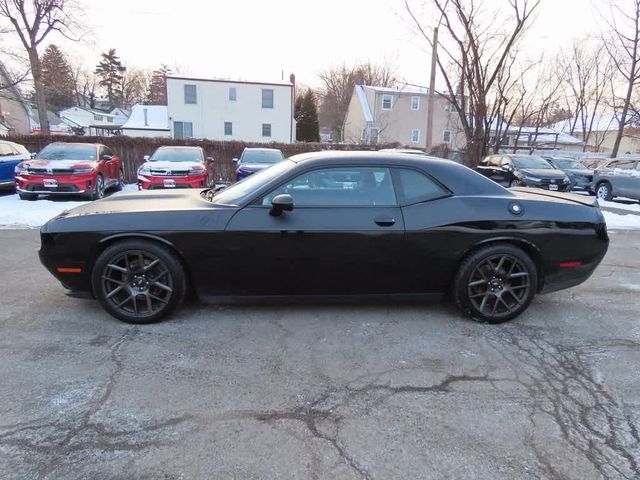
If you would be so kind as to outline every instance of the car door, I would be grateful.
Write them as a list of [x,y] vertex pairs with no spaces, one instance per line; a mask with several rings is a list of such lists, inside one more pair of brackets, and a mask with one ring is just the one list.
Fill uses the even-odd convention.
[[[397,203],[390,171],[387,167],[369,166],[341,166],[315,169],[297,175],[238,212],[231,220],[225,230],[225,243],[233,245],[227,261],[237,266],[225,274],[225,284],[230,292],[258,295],[289,294],[311,295],[318,294],[332,295],[403,292],[402,268],[398,260],[401,255],[404,226],[402,215]],[[290,194],[294,203],[293,210],[274,217],[270,213],[271,200],[278,194]]]
[[612,191],[614,196],[632,196],[634,191],[636,170],[635,168],[637,161],[633,159],[619,159],[611,162],[603,172],[604,173],[603,177],[607,179],[612,185]]

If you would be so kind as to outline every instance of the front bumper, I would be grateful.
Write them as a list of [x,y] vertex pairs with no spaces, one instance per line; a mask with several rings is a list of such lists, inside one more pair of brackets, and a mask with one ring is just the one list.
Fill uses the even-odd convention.
[[571,182],[560,182],[554,183],[548,180],[534,181],[525,178],[521,181],[528,187],[538,188],[546,190],[553,191],[567,192],[571,190]]
[[51,195],[85,194],[94,192],[95,188],[95,174],[83,174],[64,176],[41,176],[20,174],[15,177],[16,190],[20,193]]
[[200,174],[202,175],[185,176],[168,176],[156,177],[148,175],[138,175],[138,185],[140,189],[148,190],[161,189],[199,188],[207,188],[207,174]]

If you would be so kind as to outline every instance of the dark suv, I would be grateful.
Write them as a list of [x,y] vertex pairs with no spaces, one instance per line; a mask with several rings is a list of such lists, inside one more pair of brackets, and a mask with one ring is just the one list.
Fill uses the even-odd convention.
[[541,188],[554,191],[571,191],[571,185],[569,177],[561,170],[555,168],[543,158],[538,156],[517,154],[496,154],[485,157],[477,167],[477,171],[505,187],[522,186]]

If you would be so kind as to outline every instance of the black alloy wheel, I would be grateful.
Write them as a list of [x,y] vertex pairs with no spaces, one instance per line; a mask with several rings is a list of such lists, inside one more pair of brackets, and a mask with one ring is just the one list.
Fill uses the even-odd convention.
[[183,297],[185,290],[185,276],[181,263],[171,251],[164,247],[150,242],[130,241],[116,244],[104,251],[96,263],[93,273],[93,290],[102,306],[113,316],[125,322],[139,324],[156,322],[166,316]]
[[523,251],[515,246],[498,244],[485,247],[473,253],[464,260],[456,276],[454,283],[454,298],[459,308],[475,319],[492,323],[500,323],[513,319],[525,310],[530,303],[537,289],[537,273],[535,265],[529,256]]

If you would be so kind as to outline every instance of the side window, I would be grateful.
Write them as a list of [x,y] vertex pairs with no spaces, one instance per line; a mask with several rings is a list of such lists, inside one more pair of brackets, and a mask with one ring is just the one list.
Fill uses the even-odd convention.
[[441,186],[424,174],[415,170],[407,169],[394,169],[397,176],[397,184],[399,188],[398,195],[401,205],[409,205],[435,199],[440,198],[449,194]]
[[262,89],[262,108],[270,108],[270,109],[274,108],[274,90],[272,89]]
[[10,156],[14,154],[13,150],[9,144],[5,143],[0,143],[0,156]]
[[633,169],[635,166],[636,161],[634,160],[613,160],[608,166],[608,168],[613,169]]
[[185,84],[184,87],[184,103],[187,104],[197,104],[197,86],[195,85],[189,84]]
[[277,195],[286,193],[292,196],[295,207],[362,206],[396,206],[397,203],[390,170],[383,167],[341,167],[315,170],[301,175],[281,186],[262,199],[262,206],[270,206],[272,198]]

